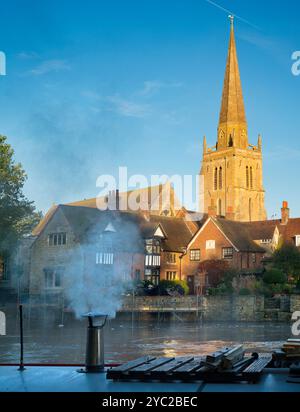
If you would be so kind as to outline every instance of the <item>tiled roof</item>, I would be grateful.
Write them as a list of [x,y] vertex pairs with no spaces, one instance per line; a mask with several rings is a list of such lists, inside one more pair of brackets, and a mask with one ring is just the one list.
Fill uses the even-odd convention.
[[222,218],[215,218],[214,220],[217,225],[220,229],[239,251],[243,251],[258,252],[264,253],[264,250],[254,242],[248,223],[240,222],[233,221]]

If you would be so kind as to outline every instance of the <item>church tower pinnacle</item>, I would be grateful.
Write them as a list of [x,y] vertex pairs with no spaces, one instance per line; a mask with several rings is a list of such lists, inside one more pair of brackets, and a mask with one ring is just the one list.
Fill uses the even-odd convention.
[[204,204],[200,205],[200,209],[207,213],[214,204],[216,214],[232,220],[243,221],[266,220],[264,201],[264,193],[262,173],[262,140],[260,134],[256,146],[249,143],[248,132],[236,46],[234,30],[234,16],[229,16],[231,22],[230,27],[230,35],[223,89],[217,134],[217,144],[213,147],[209,148],[205,137],[203,144],[203,156],[200,181],[203,186],[199,193],[203,193]]

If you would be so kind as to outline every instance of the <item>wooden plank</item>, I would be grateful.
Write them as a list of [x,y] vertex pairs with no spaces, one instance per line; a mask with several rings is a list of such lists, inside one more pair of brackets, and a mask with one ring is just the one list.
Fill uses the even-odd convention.
[[131,369],[139,366],[148,362],[152,361],[157,358],[151,356],[145,356],[128,362],[119,366],[115,367],[114,367],[108,371],[115,372],[125,372]]
[[243,375],[250,374],[254,374],[261,373],[266,366],[271,362],[272,358],[271,356],[263,356],[265,357],[261,357],[256,360],[243,371]]
[[159,373],[168,373],[172,372],[181,366],[195,359],[192,357],[179,357],[172,360],[172,361],[159,366],[159,367],[156,368],[151,372],[156,374]]
[[162,358],[157,358],[151,361],[145,363],[130,370],[129,373],[132,374],[136,375],[137,374],[141,374],[149,372],[157,367],[172,361],[175,358],[170,358],[160,357]]
[[201,359],[197,359],[199,360],[194,360],[187,363],[181,366],[174,371],[175,374],[176,372],[176,375],[187,373],[191,373],[200,368],[202,365],[203,360]]
[[213,353],[206,356],[206,362],[209,363],[213,363],[221,359],[225,354],[229,352],[230,348],[226,347],[223,348]]

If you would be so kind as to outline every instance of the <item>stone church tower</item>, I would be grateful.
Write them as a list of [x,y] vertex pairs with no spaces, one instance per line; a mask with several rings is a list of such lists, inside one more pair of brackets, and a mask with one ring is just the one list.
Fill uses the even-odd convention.
[[200,211],[213,214],[237,221],[257,221],[266,219],[266,213],[264,203],[264,193],[262,173],[262,141],[260,135],[256,146],[249,144],[246,118],[234,35],[233,16],[231,20],[230,38],[219,121],[217,143],[213,148],[208,148],[205,136],[203,143],[203,157],[200,175],[201,193],[200,198]]

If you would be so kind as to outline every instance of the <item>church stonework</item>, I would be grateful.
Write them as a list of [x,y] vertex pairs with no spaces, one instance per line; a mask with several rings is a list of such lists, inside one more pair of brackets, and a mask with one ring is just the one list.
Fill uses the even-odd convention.
[[246,118],[237,56],[234,33],[233,18],[231,24],[230,37],[221,106],[218,129],[217,144],[212,148],[208,148],[205,136],[203,143],[203,159],[200,173],[201,177],[200,181],[203,186],[202,193],[203,204],[200,210],[206,213],[222,216],[234,221],[261,221],[267,219],[264,202],[265,191],[263,187],[262,166],[262,138],[258,136],[257,146],[249,144]]

